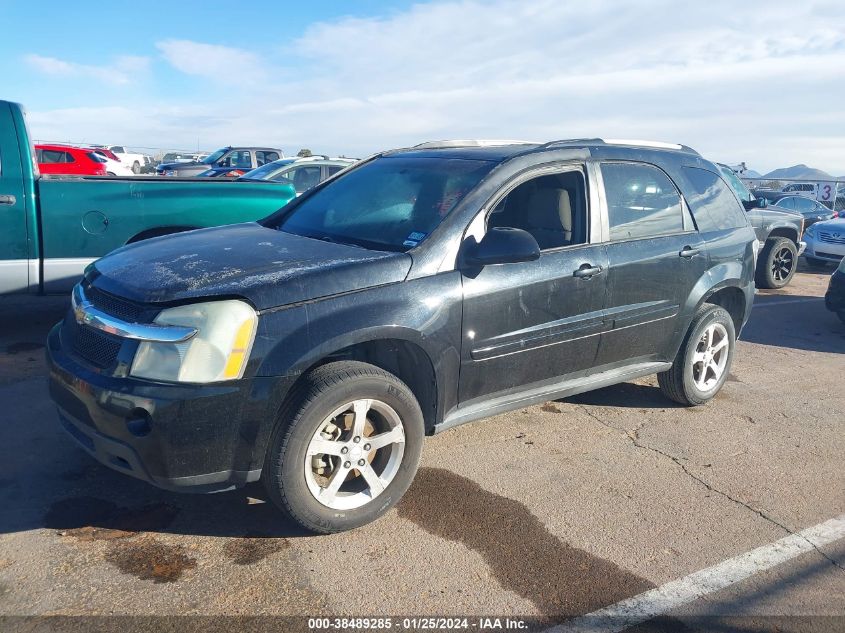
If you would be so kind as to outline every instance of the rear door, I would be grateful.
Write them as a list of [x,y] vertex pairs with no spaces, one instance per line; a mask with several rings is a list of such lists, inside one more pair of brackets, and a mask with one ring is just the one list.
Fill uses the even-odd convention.
[[481,232],[491,227],[511,227],[525,230],[533,235],[542,250],[538,261],[494,265],[462,271],[463,299],[463,337],[459,391],[460,406],[541,385],[583,375],[594,361],[603,324],[607,265],[605,247],[600,238],[600,225],[590,224],[592,204],[588,204],[584,167],[580,165],[547,169],[521,177],[505,187],[487,206],[492,209]]
[[[27,212],[27,199],[22,160],[31,160],[30,147],[19,148],[17,131],[12,116],[9,104],[0,102],[0,294],[15,292],[26,292],[31,286],[37,285],[37,261],[34,257],[34,244],[28,239]],[[34,235],[34,227],[30,228]]]
[[603,185],[608,227],[607,255],[609,262],[606,331],[602,334],[595,372],[629,364],[667,360],[676,331],[685,320],[680,317],[693,287],[706,270],[707,258],[704,242],[696,229],[691,215],[677,187],[665,172],[655,165],[637,162],[605,161],[598,166]]

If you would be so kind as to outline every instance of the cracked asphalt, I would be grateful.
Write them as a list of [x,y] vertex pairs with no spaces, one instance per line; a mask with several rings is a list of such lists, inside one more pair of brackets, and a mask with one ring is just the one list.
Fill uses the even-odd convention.
[[[845,389],[845,328],[821,301],[830,271],[819,273],[801,270],[786,290],[760,292],[723,392],[704,408],[682,408],[662,397],[653,377],[520,410],[449,431],[426,441],[421,471],[405,499],[382,520],[351,533],[324,537],[305,536],[267,505],[259,485],[235,492],[201,496],[166,493],[97,465],[59,430],[46,388],[42,346],[48,327],[62,316],[63,298],[1,298],[0,307],[0,616],[323,615],[511,615],[552,623],[601,608],[845,513]],[[841,630],[845,625],[845,542],[838,541],[688,605],[635,630]],[[55,620],[37,630],[72,630],[72,620]],[[29,620],[5,620],[7,629],[33,630]],[[156,620],[143,620],[135,629],[155,628]]]

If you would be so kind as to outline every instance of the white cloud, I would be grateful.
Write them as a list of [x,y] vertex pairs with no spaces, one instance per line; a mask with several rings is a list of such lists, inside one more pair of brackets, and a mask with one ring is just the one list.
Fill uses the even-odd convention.
[[88,65],[37,54],[28,54],[24,56],[24,62],[37,71],[49,75],[66,77],[73,77],[92,78],[107,84],[122,85],[130,84],[140,75],[146,74],[149,67],[149,59],[141,56],[119,56],[109,65]]
[[220,45],[197,42],[189,40],[170,39],[155,43],[157,47],[167,62],[180,71],[184,73],[213,79],[222,83],[250,83],[260,81],[265,78],[266,72],[264,65],[258,55],[242,49]]
[[845,176],[845,155],[839,149],[845,124],[845,84],[837,70],[845,67],[845,4],[829,2],[737,3],[727,0],[688,4],[667,0],[625,4],[608,0],[579,3],[550,0],[465,1],[424,3],[377,18],[344,18],[312,25],[280,55],[184,40],[167,40],[156,45],[166,60],[178,70],[219,83],[238,83],[238,90],[215,99],[214,106],[154,104],[88,125],[76,114],[66,119],[127,143],[189,147],[249,142],[278,144],[291,153],[305,145],[315,151],[352,155],[439,138],[483,137],[545,139],[590,136],[650,138],[688,143],[710,158],[747,163],[759,171],[802,162]]

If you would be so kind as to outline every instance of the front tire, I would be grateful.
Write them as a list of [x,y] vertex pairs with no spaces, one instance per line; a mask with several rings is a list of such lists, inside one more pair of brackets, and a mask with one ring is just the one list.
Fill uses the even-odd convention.
[[132,167],[132,172],[136,175],[140,173],[141,169],[140,165],[138,161],[134,161]]
[[686,406],[695,406],[703,404],[713,398],[722,387],[729,373],[735,349],[735,328],[730,314],[722,307],[710,304],[705,304],[700,307],[692,321],[687,334],[669,370],[658,374],[658,382],[661,390],[669,399]]
[[417,470],[424,436],[424,421],[419,405],[410,389],[397,377],[374,366],[356,361],[343,361],[325,364],[306,375],[281,412],[266,456],[262,478],[270,499],[296,522],[311,532],[326,534],[349,530],[376,520],[396,504],[408,488]]
[[767,240],[760,256],[756,273],[756,284],[758,288],[773,289],[785,287],[791,280],[797,267],[798,253],[795,243],[787,237],[775,237]]

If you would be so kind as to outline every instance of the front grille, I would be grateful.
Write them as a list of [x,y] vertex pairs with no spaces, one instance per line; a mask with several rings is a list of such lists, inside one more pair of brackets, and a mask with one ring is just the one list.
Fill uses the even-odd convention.
[[128,322],[138,322],[142,312],[143,308],[134,303],[99,290],[87,284],[83,289],[87,298],[95,307],[112,316]]
[[107,334],[84,325],[78,325],[71,314],[65,321],[65,330],[69,336],[74,352],[91,364],[102,369],[110,367],[115,363],[122,344],[122,339]]
[[840,244],[845,245],[845,234],[841,233],[834,233],[830,232],[820,231],[819,234],[819,241],[835,244]]

